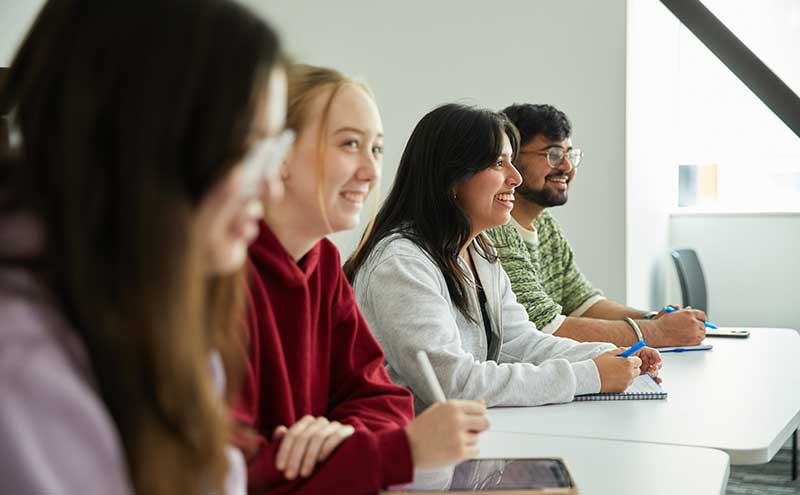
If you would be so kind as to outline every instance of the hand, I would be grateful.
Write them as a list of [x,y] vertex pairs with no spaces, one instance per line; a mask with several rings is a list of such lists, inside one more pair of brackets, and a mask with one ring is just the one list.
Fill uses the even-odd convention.
[[485,415],[486,407],[483,401],[470,401],[455,400],[442,403],[436,403],[421,414],[405,428],[411,448],[414,468],[427,469],[451,465],[478,455],[477,443],[479,433],[489,428],[489,422]]
[[[667,314],[670,314],[670,312],[666,311],[662,308],[652,319],[655,320]],[[671,304],[666,306],[669,307],[677,311],[681,309],[681,307],[677,305],[674,305]]]
[[593,359],[599,371],[601,382],[601,393],[623,393],[638,375],[639,377],[642,362],[640,358],[636,356],[632,356],[627,358],[622,358],[618,356],[620,350],[615,350],[599,356]]
[[316,464],[325,460],[343,441],[354,433],[354,428],[335,421],[331,422],[325,418],[306,415],[290,428],[281,425],[276,428],[273,435],[273,441],[281,441],[276,458],[276,468],[284,473],[285,479],[292,480],[299,474],[303,477],[310,476]]
[[707,317],[703,311],[687,307],[673,313],[669,313],[652,322],[657,330],[657,334],[659,346],[699,345],[705,337],[705,329],[704,322]]
[[648,374],[654,378],[657,383],[662,383],[662,379],[658,375],[663,363],[660,353],[655,349],[648,347],[644,347],[634,354],[641,359],[642,363],[640,370],[640,374]]

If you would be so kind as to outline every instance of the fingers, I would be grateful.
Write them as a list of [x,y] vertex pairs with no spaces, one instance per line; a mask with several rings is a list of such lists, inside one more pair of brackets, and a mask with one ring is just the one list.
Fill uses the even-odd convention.
[[480,416],[475,415],[471,416],[465,416],[464,420],[463,425],[468,431],[473,432],[482,432],[488,430],[490,426],[490,422],[486,416]]
[[628,361],[632,363],[634,367],[639,368],[640,368],[642,364],[642,360],[640,357],[636,356],[629,356],[631,357],[627,357]]
[[272,437],[273,441],[277,441],[284,437],[288,429],[287,427],[283,425],[279,425],[279,426],[275,428],[274,432]]
[[484,401],[466,400],[451,400],[445,404],[451,404],[455,406],[459,409],[466,414],[471,415],[485,415],[486,411],[486,406]]
[[[287,479],[291,480],[296,477],[309,456],[308,449],[313,438],[320,432],[327,427],[329,423],[327,419],[321,417],[316,419],[301,432],[297,434],[292,450],[287,459],[286,469],[284,475]],[[312,468],[316,460],[316,455],[310,460]],[[292,434],[291,429],[286,438]]]
[[353,427],[348,425],[339,427],[334,433],[325,438],[322,444],[318,458],[319,462],[326,460],[335,449],[346,439],[352,435],[355,431]]
[[299,469],[299,474],[304,477],[308,477],[311,473],[318,459],[323,442],[326,438],[337,430],[340,425],[338,422],[333,422],[326,425],[321,425],[313,431],[310,427],[307,431],[308,437],[307,447],[305,453],[302,457]]
[[[296,423],[283,434],[283,439],[276,455],[276,468],[281,471],[286,470],[289,456],[293,451],[294,444],[298,441],[299,435],[309,426],[314,422],[314,418],[309,415],[305,415],[301,420]],[[277,434],[277,432],[279,427],[275,429]]]

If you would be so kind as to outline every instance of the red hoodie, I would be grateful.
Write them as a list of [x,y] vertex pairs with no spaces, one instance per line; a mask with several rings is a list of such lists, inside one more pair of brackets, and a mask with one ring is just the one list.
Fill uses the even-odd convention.
[[[392,383],[383,366],[383,352],[373,337],[356,305],[352,289],[342,270],[338,250],[328,239],[322,239],[298,262],[294,261],[263,221],[259,237],[249,251],[251,278],[249,289],[248,332],[249,345],[247,365],[243,387],[234,415],[237,420],[254,428],[260,435],[261,448],[248,465],[248,490],[251,495],[294,493],[373,493],[389,485],[410,482],[414,476],[410,447],[403,427],[413,419],[413,401],[409,391]],[[325,462],[317,466],[311,477],[288,481],[275,467],[275,458],[280,442],[270,442],[274,429],[280,425],[289,427],[308,414],[355,426],[355,433],[343,442]]]

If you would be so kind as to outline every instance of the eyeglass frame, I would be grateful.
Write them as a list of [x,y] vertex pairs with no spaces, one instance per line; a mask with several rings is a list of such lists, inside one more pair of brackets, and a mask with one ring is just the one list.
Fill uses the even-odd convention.
[[[566,148],[557,144],[553,144],[539,150],[519,150],[518,154],[535,154],[545,156],[548,166],[553,169],[557,169],[566,160],[568,160],[571,168],[576,169],[582,161],[583,157],[583,152],[581,148],[576,148],[572,147]],[[549,153],[551,149],[557,149],[561,150],[563,154],[561,159],[557,164],[553,165],[550,160]],[[569,158],[569,154],[573,152],[579,153],[577,163]]]

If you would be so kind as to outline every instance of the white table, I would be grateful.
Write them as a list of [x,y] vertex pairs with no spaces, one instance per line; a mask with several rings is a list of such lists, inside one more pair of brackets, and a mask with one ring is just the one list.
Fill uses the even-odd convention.
[[635,401],[583,402],[528,408],[498,408],[488,410],[494,431],[527,433],[716,448],[729,453],[731,465],[768,463],[800,423],[800,336],[795,330],[754,328],[749,339],[708,338],[706,342],[715,345],[712,351],[664,354],[663,387],[670,393],[667,400]]
[[625,495],[724,494],[729,474],[729,459],[727,454],[718,450],[702,448],[541,435],[506,433],[490,431],[480,435],[480,458],[508,457],[550,457],[563,458],[580,492],[584,494],[606,494]]

